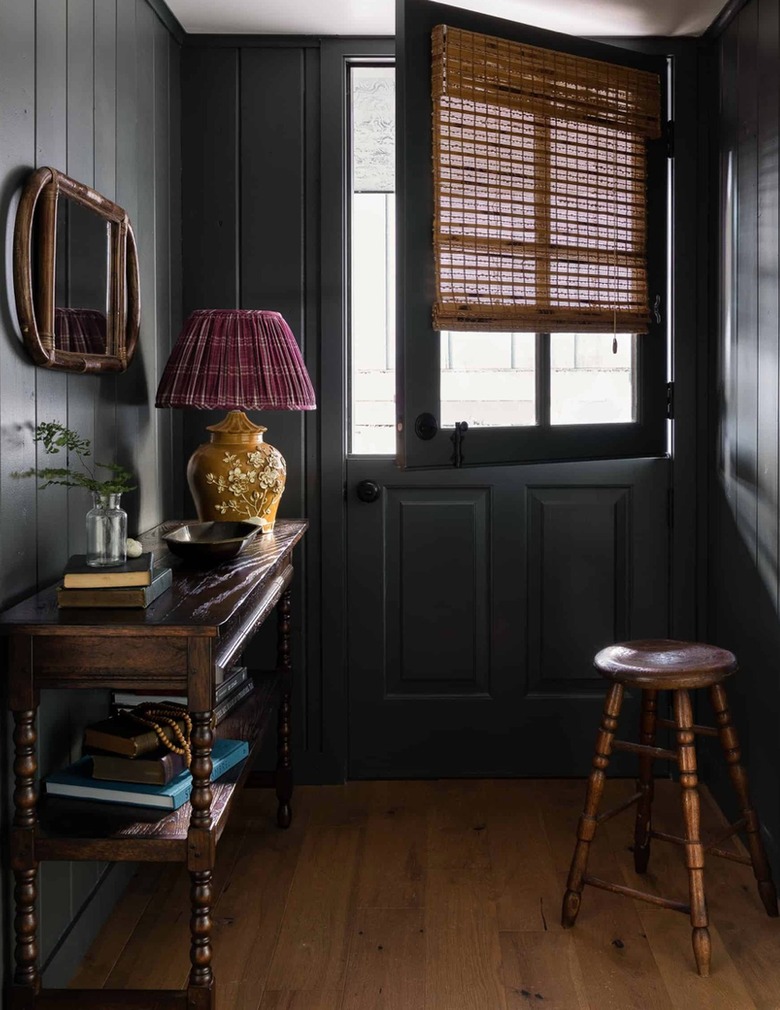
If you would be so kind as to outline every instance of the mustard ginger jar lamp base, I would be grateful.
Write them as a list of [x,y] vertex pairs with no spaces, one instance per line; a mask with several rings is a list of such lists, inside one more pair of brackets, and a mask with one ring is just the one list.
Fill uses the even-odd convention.
[[224,421],[206,428],[211,432],[210,442],[198,446],[190,459],[187,470],[187,479],[200,521],[247,521],[260,525],[262,532],[272,532],[286,480],[286,463],[280,452],[262,439],[267,428],[252,423],[243,411],[229,411]]

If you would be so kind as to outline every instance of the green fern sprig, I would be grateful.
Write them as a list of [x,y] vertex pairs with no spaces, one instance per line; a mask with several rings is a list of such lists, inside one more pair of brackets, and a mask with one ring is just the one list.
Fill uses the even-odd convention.
[[[77,457],[82,470],[73,470],[70,466],[34,468],[12,475],[16,477],[35,477],[44,482],[38,486],[42,489],[54,485],[69,487],[80,487],[100,495],[119,494],[133,490],[137,486],[131,483],[132,475],[125,467],[115,463],[86,462],[91,455],[91,442],[58,422],[40,422],[34,431],[34,441],[42,443],[45,453],[51,455],[64,451]],[[107,471],[112,475],[101,481],[96,473],[97,469]]]

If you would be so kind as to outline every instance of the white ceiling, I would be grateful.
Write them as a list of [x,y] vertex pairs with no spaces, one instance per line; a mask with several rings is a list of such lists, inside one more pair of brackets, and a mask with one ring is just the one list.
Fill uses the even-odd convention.
[[[217,0],[167,0],[169,6],[188,33],[240,33],[334,35],[394,35],[395,0]],[[450,5],[465,8],[532,25],[577,35],[601,36],[620,35],[699,35],[706,29],[723,7],[725,0],[449,0]]]

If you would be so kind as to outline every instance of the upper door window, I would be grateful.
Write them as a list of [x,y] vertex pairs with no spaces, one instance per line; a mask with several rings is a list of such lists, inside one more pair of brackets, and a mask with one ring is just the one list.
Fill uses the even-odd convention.
[[[433,28],[442,24],[615,64],[614,80],[622,80],[622,67],[637,68],[665,88],[666,61],[418,0],[405,0],[399,21],[397,86],[399,118],[396,199],[397,391],[394,421],[385,402],[383,451],[389,451],[392,423],[399,461],[409,467],[656,455],[666,452],[666,277],[667,163],[665,145],[658,140],[626,141],[600,126],[578,123],[568,131],[578,143],[583,136],[596,172],[592,215],[582,212],[589,198],[555,140],[561,123],[546,110],[510,114],[512,127],[481,130],[479,116],[465,115],[466,141],[476,144],[474,155],[457,168],[444,205],[430,169],[434,155],[431,86],[431,43]],[[465,297],[440,310],[450,277],[434,270],[434,218],[456,205],[456,227],[447,227],[447,255],[461,255],[464,293],[498,291],[505,313],[542,291],[544,300],[534,302],[538,333],[513,331],[496,317],[480,332],[481,309],[459,319],[468,332],[446,330],[449,315],[457,317]],[[625,228],[627,203],[647,198],[647,286],[655,312],[636,306],[635,290],[645,287],[645,274],[634,270],[637,241]],[[534,195],[507,196],[500,176],[487,188],[478,184],[502,156],[504,141],[518,165],[509,175],[528,170],[539,184]],[[647,152],[646,178],[627,183],[640,147]],[[570,249],[555,235],[573,213],[578,218]],[[502,215],[509,220],[498,239],[483,236],[483,228]],[[452,451],[455,423],[469,423],[459,454]],[[447,111],[436,141],[452,142]],[[582,294],[584,275],[593,274],[595,295]],[[497,241],[502,246],[501,259],[486,265]],[[449,248],[464,233],[472,249]],[[521,273],[508,279],[510,260]],[[433,329],[434,304],[442,332]],[[565,325],[569,306],[573,306],[571,326]],[[352,451],[361,451],[353,430]],[[544,332],[545,317],[556,323]],[[529,158],[516,155],[526,145]]]
[[[442,332],[440,336],[440,424],[447,429],[464,420],[473,428],[634,423],[636,416],[636,337],[604,333]],[[349,72],[350,124],[350,288],[351,400],[350,449],[353,454],[394,454],[396,446],[395,363],[396,344],[395,317],[396,258],[395,253],[395,68],[386,64],[353,63]]]

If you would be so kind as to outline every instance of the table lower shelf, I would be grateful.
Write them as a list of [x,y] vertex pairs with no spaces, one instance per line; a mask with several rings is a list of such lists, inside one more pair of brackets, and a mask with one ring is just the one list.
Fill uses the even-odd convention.
[[[38,827],[35,839],[34,854],[36,860],[184,861],[187,855],[187,835],[191,814],[190,803],[162,816],[158,810],[134,806],[43,796],[38,805]],[[281,678],[276,672],[256,676],[254,692],[218,725],[216,735],[221,738],[247,740],[251,746],[248,757],[212,784],[212,830],[218,842],[227,822],[232,801],[249,773],[256,753],[273,718],[280,692]]]

